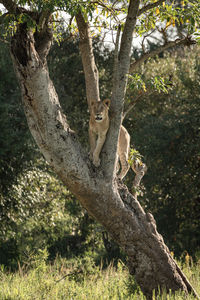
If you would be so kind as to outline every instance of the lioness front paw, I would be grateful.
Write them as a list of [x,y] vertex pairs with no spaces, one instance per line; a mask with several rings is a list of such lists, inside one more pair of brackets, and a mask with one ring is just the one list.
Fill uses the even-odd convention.
[[93,158],[93,163],[95,167],[99,167],[100,165],[100,159],[98,158]]

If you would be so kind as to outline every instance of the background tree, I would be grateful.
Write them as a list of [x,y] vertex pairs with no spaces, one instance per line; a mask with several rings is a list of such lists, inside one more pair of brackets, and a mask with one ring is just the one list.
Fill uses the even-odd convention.
[[[136,18],[150,9],[154,9],[160,2],[148,4],[139,9],[139,1],[130,1],[127,18],[122,36],[120,50],[116,49],[116,60],[111,110],[112,118],[109,132],[102,157],[102,166],[98,173],[94,170],[77,140],[69,127],[61,110],[55,90],[49,77],[45,59],[51,44],[52,36],[49,24],[55,3],[46,3],[43,7],[39,6],[39,12],[24,10],[11,1],[1,1],[12,15],[26,17],[19,23],[16,33],[12,39],[12,56],[21,86],[25,111],[31,132],[48,162],[50,163],[71,191],[75,194],[82,204],[96,219],[102,223],[123,248],[129,257],[129,265],[131,272],[135,273],[138,282],[147,298],[151,298],[153,289],[157,289],[158,287],[175,290],[180,288],[187,292],[193,289],[176,264],[170,256],[169,252],[162,239],[156,230],[155,222],[151,214],[145,214],[137,201],[128,193],[127,189],[115,180],[116,149],[120,124],[122,119],[123,103],[126,86],[126,76],[129,70],[132,36],[136,23]],[[89,105],[92,97],[99,101],[98,78],[98,73],[92,55],[84,57],[87,49],[81,49],[86,81],[87,99]],[[82,45],[87,44],[92,51],[88,25],[80,12],[80,6],[71,7],[71,3],[67,8],[71,12],[75,12]],[[162,50],[169,46],[186,43],[193,43],[188,35],[187,37],[173,43],[167,41]],[[149,57],[150,53],[145,53],[139,60],[131,65],[131,70],[145,59]],[[86,5],[86,7],[81,6],[82,11],[87,12],[90,7]],[[155,271],[155,279],[150,275]],[[89,58],[90,65],[85,65]],[[94,80],[89,81],[90,74]],[[144,235],[141,240],[141,231]],[[30,29],[34,26],[35,30]],[[173,7],[169,8],[173,11]]]
[[[134,112],[127,115],[127,126],[132,133],[134,142],[142,152],[149,167],[144,180],[145,189],[141,198],[142,203],[154,214],[159,230],[163,235],[166,242],[175,253],[176,255],[180,255],[185,250],[193,256],[199,251],[199,213],[199,174],[198,170],[199,166],[199,147],[198,142],[199,138],[199,119],[198,115],[199,107],[199,64],[198,60],[199,52],[199,46],[191,49],[178,49],[176,53],[167,53],[163,58],[150,61],[146,63],[141,76],[145,77],[145,83],[151,79],[152,75],[161,74],[169,76],[173,73],[173,88],[168,94],[158,93],[146,96],[139,100],[134,108]],[[131,96],[128,91],[127,98]],[[143,138],[146,142],[144,146]]]

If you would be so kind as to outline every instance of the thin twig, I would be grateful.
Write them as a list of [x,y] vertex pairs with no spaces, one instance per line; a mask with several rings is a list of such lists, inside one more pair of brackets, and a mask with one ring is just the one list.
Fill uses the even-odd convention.
[[140,98],[144,96],[149,96],[153,94],[155,92],[153,91],[149,91],[147,92],[141,92],[134,100],[134,102],[131,102],[126,109],[123,114],[123,120],[125,119],[127,115],[135,106]]
[[134,107],[138,101],[144,94],[142,93],[143,94],[139,94],[134,100],[134,102],[131,102],[128,106],[126,110],[124,111],[123,116],[123,121],[125,119],[127,115]]
[[76,275],[84,272],[81,270],[80,271],[69,273],[65,275],[60,279],[55,281],[57,283],[61,281],[67,277],[70,276]]
[[120,11],[117,9],[113,8],[113,5],[111,8],[109,7],[105,4],[100,1],[94,1],[90,3],[97,4],[102,7],[108,10],[113,16],[113,17],[118,24],[120,22],[118,18],[115,14],[115,11]]
[[164,0],[160,0],[154,3],[151,3],[141,8],[138,12],[138,16],[139,16],[144,13],[151,9],[156,7],[166,1]]

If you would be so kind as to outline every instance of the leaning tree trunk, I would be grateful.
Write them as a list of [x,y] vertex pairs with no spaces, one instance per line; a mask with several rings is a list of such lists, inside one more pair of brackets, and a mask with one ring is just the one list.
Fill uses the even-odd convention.
[[163,289],[175,291],[180,289],[187,293],[191,291],[195,292],[171,256],[170,253],[161,236],[157,231],[155,221],[152,215],[144,212],[138,201],[130,194],[126,187],[114,177],[105,177],[105,170],[103,167],[98,170],[94,168],[89,160],[86,152],[80,145],[74,132],[70,129],[66,119],[62,112],[54,86],[50,79],[46,62],[46,58],[50,45],[52,37],[47,27],[41,35],[30,31],[26,28],[26,24],[21,24],[12,39],[11,50],[14,66],[21,86],[24,108],[30,130],[38,146],[46,159],[63,181],[71,192],[77,197],[82,205],[88,212],[92,216],[105,227],[108,232],[127,254],[130,273],[134,275],[137,282],[148,299],[152,299],[153,290],[158,291]]

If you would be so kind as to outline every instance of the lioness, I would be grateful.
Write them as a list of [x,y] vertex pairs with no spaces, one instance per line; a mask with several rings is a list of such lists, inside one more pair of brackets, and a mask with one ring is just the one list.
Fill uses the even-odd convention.
[[[106,100],[91,103],[91,109],[89,125],[89,130],[90,152],[90,158],[93,162],[93,163],[97,168],[100,164],[99,156],[102,148],[105,141],[107,132],[109,128],[109,117],[108,113],[110,105],[110,99],[104,99]],[[128,171],[130,166],[128,162],[128,159],[130,147],[130,136],[125,128],[126,127],[121,126],[120,131],[118,147],[118,151],[117,151],[121,165],[121,169],[120,173],[118,177],[122,180]],[[118,168],[119,170],[119,163]]]

